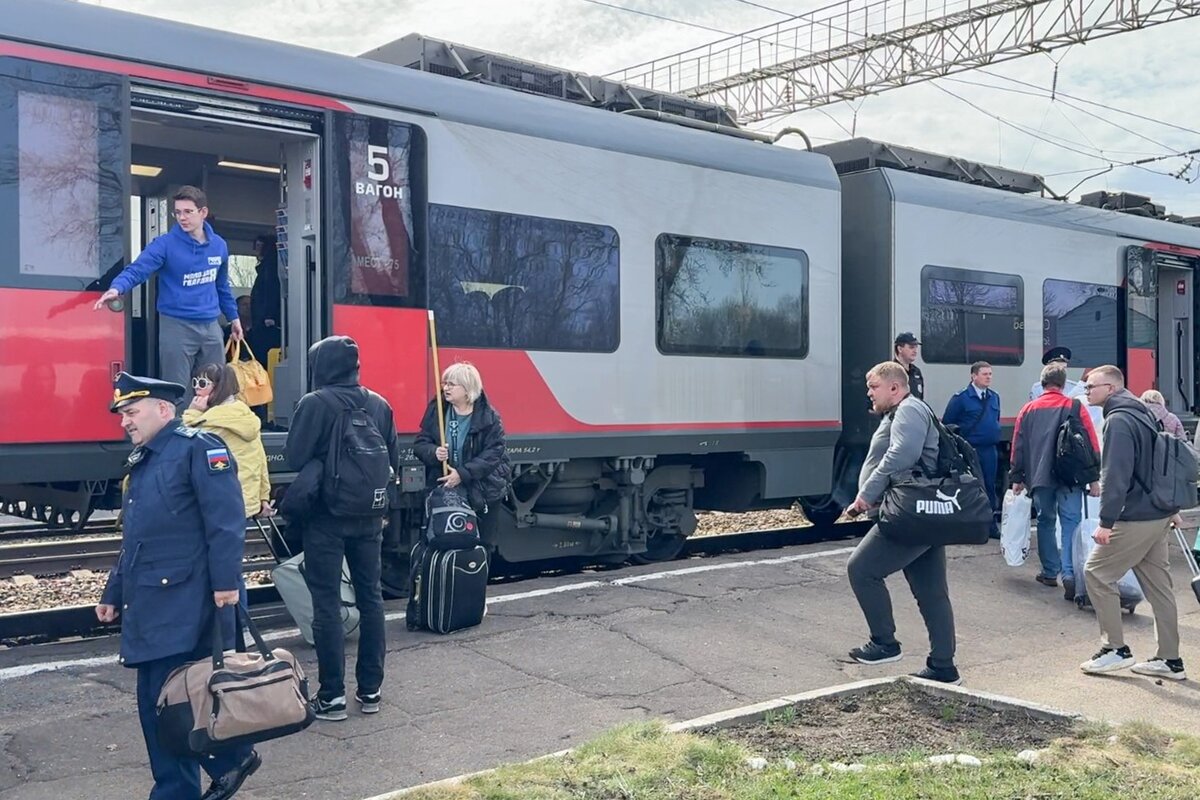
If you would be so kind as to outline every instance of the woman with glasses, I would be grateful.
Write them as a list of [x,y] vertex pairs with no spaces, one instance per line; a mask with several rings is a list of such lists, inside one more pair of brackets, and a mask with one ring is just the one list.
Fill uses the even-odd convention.
[[[467,362],[458,362],[448,367],[442,374],[442,390],[445,403],[446,445],[441,444],[436,398],[430,402],[413,445],[415,454],[427,467],[427,486],[462,487],[480,520],[481,533],[487,542],[491,537],[494,507],[508,492],[511,468],[506,452],[505,435],[500,416],[490,404],[483,390],[482,378],[477,368]],[[443,475],[443,463],[449,466]]]
[[270,485],[266,455],[260,436],[261,424],[259,417],[242,401],[237,398],[239,387],[236,375],[230,366],[223,364],[208,364],[200,369],[192,380],[193,398],[190,406],[183,414],[183,424],[217,434],[224,440],[235,460],[242,489],[246,517],[272,516],[275,512],[270,503]]

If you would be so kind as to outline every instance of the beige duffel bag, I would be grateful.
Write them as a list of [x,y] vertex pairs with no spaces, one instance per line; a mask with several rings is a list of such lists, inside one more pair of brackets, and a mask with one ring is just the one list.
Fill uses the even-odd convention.
[[234,745],[259,742],[290,735],[306,728],[314,721],[314,713],[308,701],[307,681],[302,668],[290,652],[281,648],[268,650],[247,612],[239,604],[235,616],[239,625],[244,623],[251,633],[257,652],[237,653],[223,651],[219,614],[214,614],[211,657],[183,665],[169,675],[158,698],[157,707],[159,741],[164,747],[179,756],[197,758]]

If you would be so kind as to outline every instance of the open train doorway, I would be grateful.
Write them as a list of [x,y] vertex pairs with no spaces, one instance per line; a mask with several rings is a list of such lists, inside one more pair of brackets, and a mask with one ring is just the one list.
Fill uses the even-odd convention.
[[1199,306],[1195,297],[1196,271],[1200,266],[1200,257],[1147,246],[1130,246],[1126,253],[1126,370],[1128,387],[1137,395],[1152,387],[1163,395],[1167,407],[1190,424],[1200,409],[1196,343]]
[[[321,117],[286,119],[254,114],[252,106],[237,101],[133,87],[131,123],[131,258],[174,224],[172,197],[184,184],[198,187],[207,194],[211,228],[228,243],[230,282],[249,350],[269,372],[275,397],[270,404],[256,408],[267,433],[286,430],[293,408],[307,386],[305,355],[309,343],[322,336],[321,287],[315,276],[320,274],[319,163]],[[129,301],[130,365],[146,374],[158,374],[158,327],[154,279],[136,289]],[[220,318],[226,342],[232,320]]]

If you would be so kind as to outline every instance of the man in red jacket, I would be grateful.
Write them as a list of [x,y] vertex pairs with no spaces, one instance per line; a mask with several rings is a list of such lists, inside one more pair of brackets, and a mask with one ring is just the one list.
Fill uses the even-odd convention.
[[[1011,481],[1014,493],[1019,494],[1028,487],[1038,512],[1038,551],[1042,569],[1036,580],[1043,585],[1053,588],[1061,571],[1066,599],[1074,601],[1075,591],[1072,552],[1073,536],[1082,519],[1083,484],[1066,485],[1055,468],[1059,428],[1073,411],[1074,401],[1065,395],[1066,366],[1058,362],[1049,362],[1040,373],[1044,393],[1026,404],[1018,414],[1012,445]],[[1099,441],[1089,414],[1081,407],[1078,416],[1098,457]],[[1098,475],[1086,479],[1091,496],[1098,497],[1100,490]],[[1061,525],[1061,554],[1056,538],[1056,522]]]

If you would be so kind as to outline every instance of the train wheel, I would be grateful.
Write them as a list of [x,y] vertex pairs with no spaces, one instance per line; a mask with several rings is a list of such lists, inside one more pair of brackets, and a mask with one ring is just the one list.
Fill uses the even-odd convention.
[[630,556],[630,562],[637,564],[650,564],[674,559],[679,555],[687,538],[683,533],[656,533],[647,538],[647,548],[645,552]]

